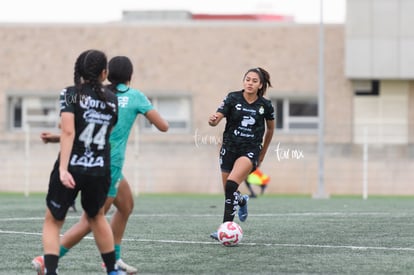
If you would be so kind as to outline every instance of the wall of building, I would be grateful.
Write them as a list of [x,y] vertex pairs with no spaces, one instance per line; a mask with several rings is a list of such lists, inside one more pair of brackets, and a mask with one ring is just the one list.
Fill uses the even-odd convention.
[[414,11],[414,2],[410,0],[348,0],[347,2],[346,59],[346,75],[351,78],[404,79],[412,79],[414,76],[414,67],[412,66],[414,59],[414,31],[412,27],[414,23],[412,15]]
[[[268,92],[268,96],[286,95],[307,96],[318,96],[318,59],[319,25],[307,25],[266,23],[199,23],[185,22],[184,23],[116,23],[92,25],[26,25],[16,24],[0,26],[0,61],[0,109],[3,113],[0,117],[0,145],[2,166],[0,172],[3,176],[0,186],[0,191],[46,191],[49,174],[58,151],[58,145],[40,143],[39,132],[24,133],[8,130],[6,95],[17,92],[58,94],[62,88],[72,83],[74,61],[79,53],[86,49],[95,48],[105,51],[109,57],[120,54],[129,56],[133,60],[135,71],[132,86],[138,87],[148,95],[160,93],[184,93],[192,96],[192,127],[189,133],[141,133],[136,136],[132,133],[127,155],[125,174],[136,192],[189,192],[222,193],[218,164],[218,146],[215,141],[220,139],[224,124],[214,128],[208,127],[207,118],[217,107],[224,95],[233,90],[241,89],[243,76],[246,70],[253,67],[261,66],[270,72],[273,86]],[[353,88],[344,71],[345,37],[344,25],[326,25],[325,30],[325,160],[326,190],[332,194],[360,194],[363,175],[362,164],[362,146],[353,142]],[[280,133],[276,132],[262,168],[272,179],[267,192],[311,194],[317,190],[318,178],[317,133],[299,134]],[[407,184],[412,178],[407,168],[413,163],[407,143],[400,151],[394,151],[395,147],[374,148],[372,153],[391,152],[387,159],[371,158],[368,173],[375,181],[370,191],[374,193],[414,193],[414,188],[407,190]],[[381,169],[383,176],[379,177],[375,169]],[[393,166],[385,166],[391,158]]]

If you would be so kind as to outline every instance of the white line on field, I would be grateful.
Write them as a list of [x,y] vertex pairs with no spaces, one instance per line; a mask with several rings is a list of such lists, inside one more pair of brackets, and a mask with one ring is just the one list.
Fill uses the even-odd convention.
[[[337,248],[356,250],[373,250],[396,251],[403,251],[414,252],[414,247],[382,247],[366,246],[328,245],[306,244],[292,244],[270,243],[248,243],[244,242],[239,245],[242,246],[250,246],[283,247],[322,248],[324,249],[329,248]],[[192,241],[170,240],[165,240],[143,239],[124,238],[123,241],[132,242],[162,243],[171,244],[197,244],[216,245],[220,244],[216,241]],[[0,234],[32,235],[41,236],[43,233],[26,232],[12,231],[0,230]],[[90,236],[86,236],[84,239],[94,240],[94,238]]]
[[[383,216],[402,217],[413,216],[413,213],[400,213],[374,212],[302,212],[304,213],[299,212],[295,213],[269,213],[255,214],[249,213],[249,217],[291,217],[314,216],[322,217],[337,216],[347,217],[358,216]],[[218,217],[223,215],[213,214],[178,214],[165,213],[161,214],[134,214],[129,217],[162,217],[169,218],[167,217],[175,218],[180,217],[184,218],[186,217],[193,218]],[[3,221],[24,221],[43,220],[45,217],[15,217],[13,218],[0,218],[0,222]],[[66,219],[79,219],[80,216],[67,216]],[[107,215],[111,217],[111,214]]]

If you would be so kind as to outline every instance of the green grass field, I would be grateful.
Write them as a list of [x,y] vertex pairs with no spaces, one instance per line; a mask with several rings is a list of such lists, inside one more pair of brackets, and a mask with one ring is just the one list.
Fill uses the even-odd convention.
[[[354,197],[341,197],[321,200],[304,197],[278,196],[263,196],[249,201],[249,219],[244,223],[240,223],[244,231],[243,241],[238,247],[225,247],[209,238],[209,234],[216,229],[222,220],[223,198],[218,195],[141,195],[135,198],[135,208],[128,225],[123,244],[123,260],[138,267],[140,274],[414,274],[414,198],[404,197],[375,197],[364,200]],[[45,206],[43,193],[27,197],[17,194],[1,194],[0,221],[1,261],[0,274],[34,274],[30,264],[32,257],[42,254],[41,233]],[[60,274],[103,274],[100,257],[92,237],[88,236],[60,260]],[[79,213],[69,212],[65,229],[78,219]]]

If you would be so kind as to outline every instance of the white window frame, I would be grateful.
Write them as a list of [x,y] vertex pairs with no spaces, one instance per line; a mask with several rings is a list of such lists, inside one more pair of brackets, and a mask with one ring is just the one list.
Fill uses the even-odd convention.
[[[169,125],[169,132],[176,133],[187,133],[191,131],[192,116],[191,107],[192,106],[191,97],[187,95],[148,95],[148,97],[155,109],[160,113],[162,117],[168,121]],[[158,132],[155,126],[149,123],[148,120],[145,119],[140,123],[143,133],[147,133]],[[169,110],[165,110],[162,102],[168,101],[172,104],[178,103],[175,111]],[[179,126],[180,124],[185,126],[181,127]]]
[[[11,95],[7,95],[8,121],[9,129],[13,131],[25,131],[29,128],[32,130],[56,129],[59,122],[59,95],[43,95],[19,94]],[[16,118],[16,108],[20,109],[20,118]],[[19,125],[16,125],[16,119],[19,119]]]
[[[316,104],[317,108],[318,102],[316,97],[283,97],[279,98],[271,98],[274,105],[276,117],[276,122],[278,119],[282,119],[282,126],[281,128],[277,126],[277,130],[286,133],[302,133],[309,134],[307,133],[316,134],[319,126],[319,116],[296,116],[290,115],[290,107],[292,103],[298,102],[305,103],[307,102]],[[282,100],[282,118],[278,118],[277,102]],[[291,127],[295,124],[301,124],[309,127]]]

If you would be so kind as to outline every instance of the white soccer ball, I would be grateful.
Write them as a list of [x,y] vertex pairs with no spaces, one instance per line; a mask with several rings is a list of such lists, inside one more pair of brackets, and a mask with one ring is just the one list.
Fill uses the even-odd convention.
[[217,233],[218,233],[218,240],[225,246],[234,246],[238,244],[242,239],[243,235],[243,231],[241,227],[237,223],[228,221],[229,222],[225,222],[219,226]]

